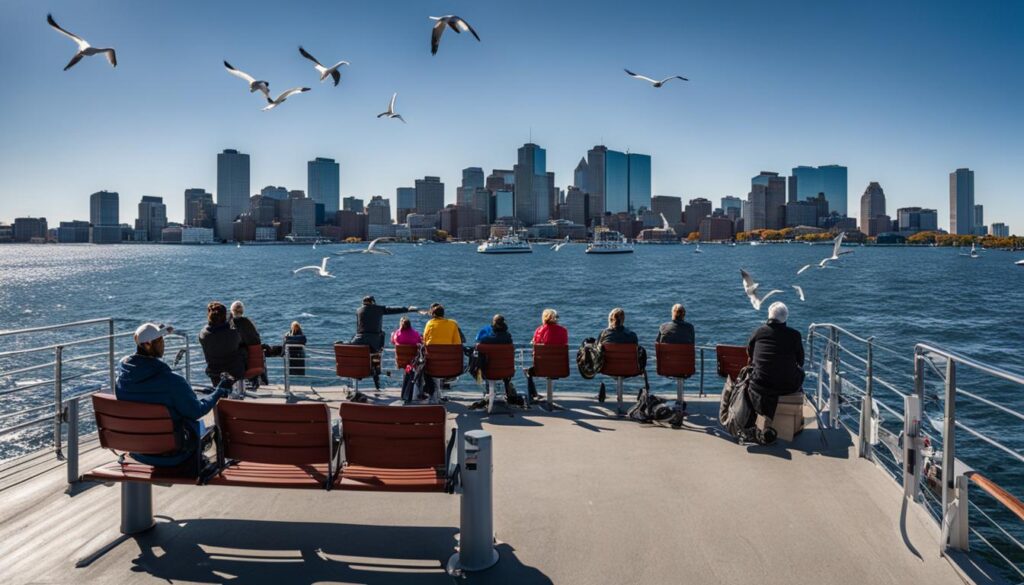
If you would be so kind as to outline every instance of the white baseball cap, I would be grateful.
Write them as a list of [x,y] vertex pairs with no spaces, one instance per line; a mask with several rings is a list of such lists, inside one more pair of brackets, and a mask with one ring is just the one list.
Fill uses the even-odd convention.
[[161,324],[145,323],[136,329],[134,335],[134,339],[137,345],[141,345],[145,343],[150,343],[159,338],[163,337],[167,334],[173,332],[173,327]]

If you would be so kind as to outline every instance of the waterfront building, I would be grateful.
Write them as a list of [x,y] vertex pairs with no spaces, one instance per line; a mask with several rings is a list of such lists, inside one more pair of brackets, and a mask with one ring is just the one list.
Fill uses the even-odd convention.
[[413,187],[400,187],[396,189],[396,219],[397,223],[405,223],[407,216],[411,213],[415,212],[416,198],[416,189]]
[[212,228],[196,227],[190,227],[186,226],[181,229],[181,242],[184,244],[206,244],[214,242],[214,231]]
[[890,231],[889,227],[879,230],[877,228],[883,226],[882,222],[873,222],[874,218],[886,215],[886,201],[884,191],[878,182],[870,182],[860,199],[860,223],[861,229],[867,236],[871,237],[876,236],[880,233]]
[[433,230],[437,229],[439,219],[438,214],[410,214],[407,218],[407,224],[410,229],[429,229]]
[[460,228],[467,227],[471,228],[484,223],[483,212],[467,205],[455,205],[449,204],[440,212],[439,217],[440,229],[446,232],[452,237],[458,237]]
[[809,226],[813,227],[818,225],[818,205],[812,201],[795,201],[786,203],[785,220],[785,227]]
[[485,181],[483,169],[479,167],[469,167],[462,170],[462,181],[460,186],[457,190],[456,204],[459,205],[473,207],[484,210],[485,208],[475,207],[475,198],[476,190],[485,188]]
[[553,194],[550,188],[550,181],[546,168],[546,151],[534,143],[527,143],[518,149],[518,163],[514,166],[515,190],[514,205],[515,209],[514,216],[525,225],[546,222],[550,217],[553,204]]
[[372,196],[366,208],[369,225],[382,225],[391,224],[391,214],[390,201],[380,196]]
[[604,152],[603,202],[605,214],[629,213],[629,173],[628,158],[625,153],[609,149]]
[[184,191],[185,220],[184,225],[195,227],[200,227],[213,228],[215,224],[216,208],[212,194],[201,188],[189,188]]
[[223,239],[230,239],[233,235],[233,221],[241,214],[247,211],[249,203],[250,192],[250,158],[248,154],[241,153],[233,149],[227,149],[217,155],[217,207],[218,219],[223,215],[224,219],[217,222],[217,227],[227,231],[216,234]]
[[57,231],[57,243],[89,243],[90,225],[88,221],[76,220],[74,221],[60,222]]
[[721,197],[721,208],[725,216],[730,216],[730,209],[735,209],[735,218],[741,217],[743,200],[739,197],[731,196]]
[[726,217],[719,217],[709,216],[701,219],[699,224],[700,241],[723,241],[732,240],[735,235],[733,221]]
[[796,191],[795,200],[804,200],[815,197],[818,193],[823,193],[828,201],[830,210],[836,212],[842,216],[846,216],[848,212],[847,194],[848,188],[848,170],[845,166],[837,165],[825,165],[820,167],[800,166],[793,168],[790,183],[790,191]]
[[[658,216],[663,215],[671,226],[675,226],[682,221],[683,213],[682,197],[659,195],[651,198],[651,211]],[[659,216],[658,225],[662,224]]]
[[392,238],[396,236],[396,225],[392,223],[382,224],[369,223],[368,228],[367,239],[372,240],[379,238],[386,237]]
[[444,186],[439,177],[433,176],[426,176],[422,179],[415,180],[415,209],[417,214],[426,215],[438,213],[444,206]]
[[486,187],[476,187],[470,200],[471,207],[480,211],[484,223],[490,223],[491,219],[492,205],[491,206],[492,194]]
[[122,239],[122,232],[119,220],[119,196],[117,192],[100,191],[92,194],[90,198],[90,222],[92,226],[90,236],[90,242],[97,244],[121,243]]
[[609,230],[616,231],[620,233],[627,238],[632,239],[636,238],[643,229],[642,223],[631,214],[627,212],[620,212],[618,213],[610,213],[605,215],[603,225],[607,227]]
[[949,183],[950,233],[956,235],[973,235],[975,223],[974,216],[974,172],[967,168],[960,168],[949,174]]
[[291,210],[291,226],[289,235],[298,238],[313,238],[317,236],[316,225],[316,202],[309,198],[292,196],[296,191],[290,192],[289,202]]
[[268,186],[261,188],[260,195],[275,200],[284,200],[288,198],[288,189],[283,186]]
[[627,153],[628,170],[628,205],[627,210],[632,214],[645,207],[650,208],[652,196],[651,177],[651,159],[649,155],[634,153]]
[[512,219],[515,215],[515,202],[514,191],[510,190],[499,190],[493,192],[493,196],[492,201],[493,205],[493,209],[490,214],[493,222],[503,219]]
[[988,232],[985,227],[983,205],[979,204],[974,204],[974,234],[982,236]]
[[143,196],[138,206],[138,217],[135,224],[135,228],[139,235],[136,239],[140,241],[159,242],[162,237],[162,231],[167,225],[166,205],[162,202],[162,197],[148,196]]
[[0,243],[13,243],[13,226],[6,224],[0,223]]
[[485,186],[490,192],[501,191],[505,191],[514,192],[515,178],[515,170],[493,169],[491,174],[486,179]]
[[709,199],[703,198],[697,198],[689,200],[683,212],[684,224],[683,232],[679,235],[684,238],[691,233],[700,231],[700,224],[703,219],[712,215],[713,205]]
[[343,199],[342,207],[344,210],[351,211],[358,213],[363,213],[365,210],[364,200],[353,196],[348,196]]
[[898,232],[905,234],[911,234],[923,231],[936,231],[938,228],[938,214],[936,209],[926,209],[919,207],[907,207],[897,209],[897,217],[896,219]]
[[860,226],[866,235],[876,237],[881,234],[895,231],[893,227],[893,220],[887,215],[878,215],[868,220],[868,224]]
[[991,225],[988,233],[993,236],[998,237],[1009,237],[1010,234],[1008,225],[1004,223],[998,222]]
[[828,200],[824,193],[819,193],[814,197],[808,198],[805,200],[815,204],[817,209],[817,220],[815,225],[823,225],[826,219],[831,215]]
[[48,228],[46,218],[37,218],[28,217],[24,218],[15,218],[13,224],[12,233],[13,241],[17,243],[25,243],[35,241],[41,241],[45,242],[47,235]]
[[752,188],[749,198],[751,205],[751,226],[747,229],[782,229],[785,225],[786,185],[786,179],[775,172],[763,171],[751,180]]
[[175,224],[162,228],[159,241],[162,243],[181,243],[182,239],[182,226]]
[[263,195],[253,195],[250,200],[250,208],[249,212],[253,217],[257,226],[271,226],[278,217],[279,200],[270,198]]
[[362,240],[367,239],[369,230],[368,217],[366,214],[344,209],[336,212],[336,225],[340,230],[339,239],[355,238]]
[[580,191],[587,193],[589,192],[588,182],[589,172],[589,167],[585,157],[582,157],[574,170],[574,175],[573,186]]
[[340,184],[340,166],[335,160],[330,158],[317,157],[313,160],[307,162],[307,191],[310,199],[316,203],[323,206],[323,214],[331,218],[339,210]]
[[608,149],[602,145],[598,145],[587,151],[587,168],[586,191],[590,196],[591,213],[594,218],[602,218],[606,209],[606,161]]

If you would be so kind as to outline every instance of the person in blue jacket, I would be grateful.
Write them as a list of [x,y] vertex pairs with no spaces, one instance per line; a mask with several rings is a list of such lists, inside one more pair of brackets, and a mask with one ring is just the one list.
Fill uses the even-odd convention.
[[210,412],[219,399],[229,394],[233,380],[228,380],[220,385],[212,394],[202,399],[198,398],[186,379],[172,370],[163,360],[165,335],[172,332],[173,328],[147,322],[136,329],[134,336],[137,348],[136,353],[125,358],[118,363],[115,396],[119,400],[166,405],[173,420],[174,428],[180,439],[180,449],[176,452],[158,455],[130,454],[132,458],[140,463],[165,468],[181,468],[181,472],[199,472],[197,452],[200,448],[201,427],[200,419]]

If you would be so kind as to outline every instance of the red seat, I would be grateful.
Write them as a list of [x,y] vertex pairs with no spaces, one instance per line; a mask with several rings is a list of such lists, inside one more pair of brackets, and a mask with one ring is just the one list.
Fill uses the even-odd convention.
[[533,346],[533,376],[550,379],[561,379],[570,376],[569,354],[568,345],[556,345],[538,344]]
[[345,464],[335,478],[334,487],[338,489],[372,491],[444,491],[446,480],[445,430],[447,415],[444,407],[439,405],[395,407],[343,402],[340,407],[342,426]]
[[476,345],[477,350],[482,356],[486,356],[481,372],[483,379],[492,381],[503,380],[511,378],[515,375],[515,347],[511,344],[481,344]]
[[403,369],[417,356],[419,345],[404,344],[395,345],[396,367],[398,369]]
[[637,344],[631,343],[603,343],[603,362],[601,373],[607,376],[619,378],[625,378],[639,376],[642,372],[639,365]]
[[247,368],[243,377],[248,380],[262,376],[265,372],[265,360],[264,351],[262,345],[251,345],[246,346],[247,356]]
[[208,483],[212,485],[259,487],[324,489],[331,481],[332,438],[329,408],[324,404],[275,404],[221,399],[215,410],[219,436],[219,454],[223,460],[236,460],[223,467]]
[[691,344],[681,344],[655,343],[657,375],[672,378],[689,378],[696,372],[695,359],[695,346]]
[[748,362],[747,350],[746,346],[716,345],[717,371],[719,376],[729,378],[735,380],[742,368],[746,366]]
[[336,373],[338,377],[360,380],[372,376],[372,368],[370,347],[366,345],[352,345],[335,343],[334,348],[336,363]]
[[462,345],[456,344],[433,344],[424,346],[426,359],[424,370],[426,374],[434,378],[441,379],[455,378],[461,375],[464,369],[464,354]]

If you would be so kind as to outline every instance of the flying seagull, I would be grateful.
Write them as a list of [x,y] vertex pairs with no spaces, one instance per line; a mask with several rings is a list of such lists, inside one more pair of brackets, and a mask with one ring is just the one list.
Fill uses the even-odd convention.
[[687,78],[677,75],[668,77],[659,81],[633,72],[627,69],[623,69],[627,74],[633,78],[643,80],[651,83],[654,88],[661,88],[666,83],[671,80],[676,79],[687,81],[689,80]]
[[838,260],[841,255],[852,253],[852,251],[842,251],[841,248],[842,242],[845,236],[845,232],[840,232],[834,241],[834,246],[832,256],[822,259],[819,263],[819,268],[825,268],[828,262]]
[[392,118],[396,118],[400,120],[404,123],[407,123],[402,116],[394,112],[394,107],[397,95],[397,92],[393,94],[388,107],[386,111],[377,115],[377,118],[385,117]]
[[756,292],[760,285],[752,280],[751,275],[744,270],[740,269],[744,290],[748,297],[754,309],[759,311],[763,302],[773,295],[783,291],[776,289],[771,290],[763,296],[759,297]]
[[269,105],[261,109],[264,111],[271,110],[284,102],[292,95],[309,91],[311,89],[307,87],[297,87],[285,91],[279,95],[276,99],[271,99],[267,94],[267,101]]
[[569,244],[570,240],[569,236],[566,236],[565,239],[552,245],[551,249],[557,252],[564,246]]
[[78,47],[77,51],[66,66],[64,67],[64,71],[66,71],[78,63],[84,57],[104,53],[108,61],[113,68],[117,66],[116,54],[114,48],[104,48],[92,47],[87,41],[76,35],[60,27],[50,13],[47,16],[47,23],[53,28],[76,43]]
[[798,294],[801,301],[805,301],[805,295],[803,289],[798,285],[792,285],[792,287]]
[[447,15],[439,17],[431,16],[430,19],[436,21],[432,29],[431,46],[431,52],[436,55],[442,35],[446,27],[450,27],[454,31],[459,34],[464,31],[468,31],[480,42],[480,37],[472,27],[465,20],[458,16],[454,15]]
[[266,98],[270,99],[269,90],[269,82],[261,80],[257,80],[249,74],[235,68],[225,60],[224,65],[228,72],[237,77],[245,81],[249,84],[249,91],[252,93],[258,90],[262,92]]
[[315,271],[318,276],[329,278],[336,278],[327,271],[327,264],[329,260],[329,257],[323,257],[321,265],[317,266],[315,265],[302,267],[293,271],[293,274],[297,274],[301,272],[310,271]]
[[371,241],[366,249],[352,249],[333,253],[336,255],[361,254],[393,255],[392,251],[382,248],[377,248],[377,244],[381,241],[387,239],[382,237],[383,238],[378,238]]
[[341,60],[330,67],[325,67],[313,56],[309,53],[301,46],[299,46],[299,51],[302,56],[314,63],[314,67],[320,74],[320,81],[322,82],[329,76],[333,78],[334,86],[338,85],[340,81],[341,75],[338,68],[343,65],[351,65],[348,61]]

